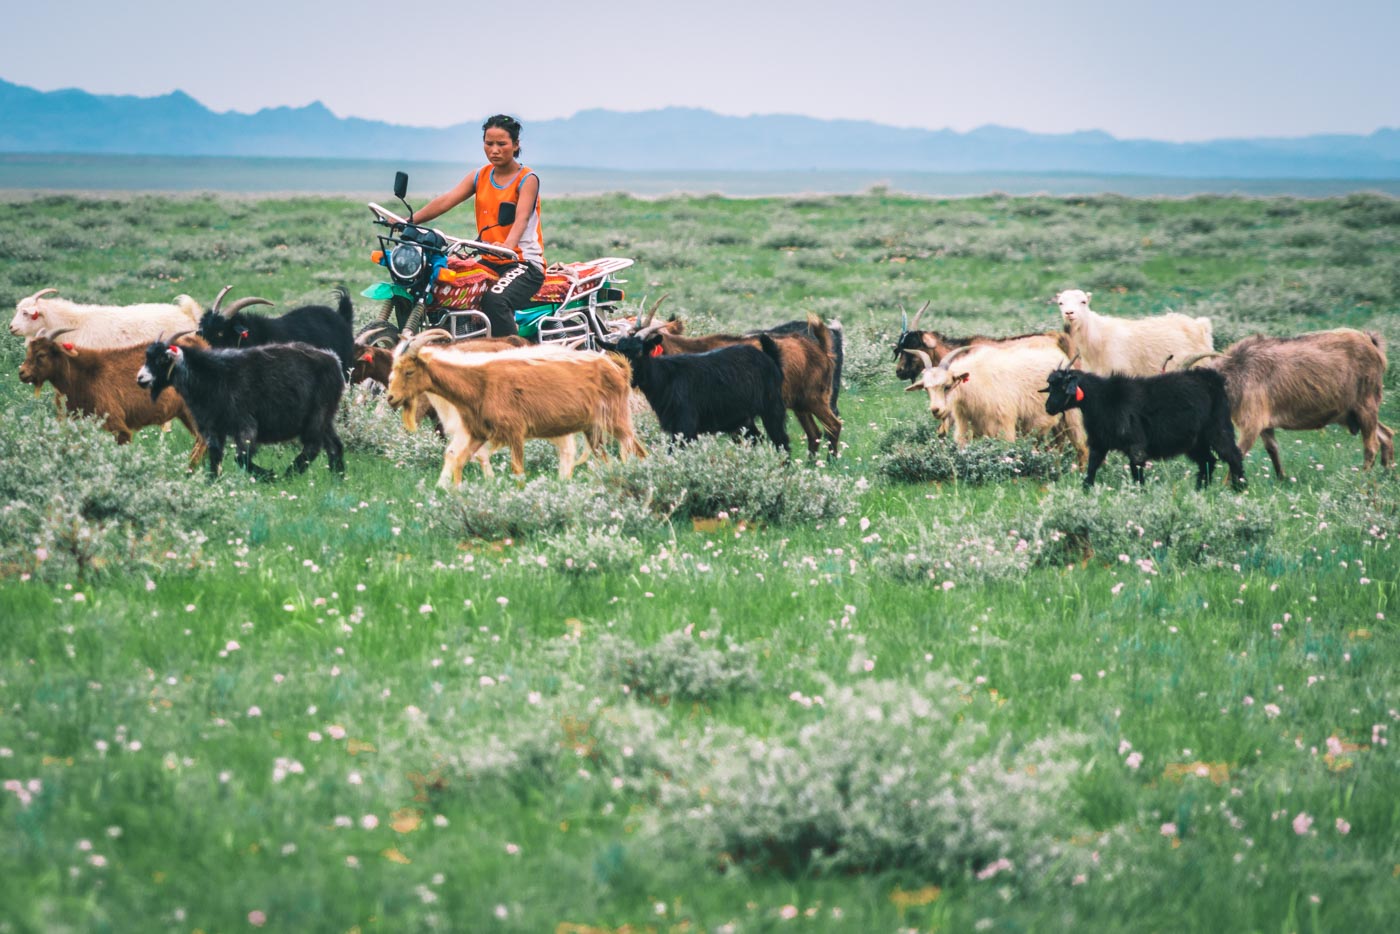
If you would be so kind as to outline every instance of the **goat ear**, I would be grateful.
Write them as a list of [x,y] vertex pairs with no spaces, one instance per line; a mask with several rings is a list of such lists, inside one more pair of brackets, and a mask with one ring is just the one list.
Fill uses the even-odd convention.
[[56,345],[61,352],[70,357],[77,357],[77,352],[75,345],[71,342],[63,342]]
[[970,373],[961,373],[957,379],[957,382],[966,383],[970,380]]
[[1085,300],[1086,306],[1092,297],[1092,292],[1085,292]]

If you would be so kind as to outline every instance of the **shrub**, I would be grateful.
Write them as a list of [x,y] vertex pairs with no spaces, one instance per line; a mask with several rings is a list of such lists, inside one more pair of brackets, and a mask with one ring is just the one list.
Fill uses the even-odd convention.
[[1010,442],[995,439],[977,439],[960,448],[949,439],[937,437],[937,423],[931,418],[924,418],[915,424],[895,428],[881,440],[877,465],[882,474],[898,482],[920,483],[953,481],[977,484],[1026,477],[1054,481],[1073,467],[1073,455],[1071,449],[1047,450],[1028,438]]
[[854,508],[854,492],[850,480],[786,461],[786,456],[767,443],[737,443],[729,439],[707,436],[668,451],[658,446],[647,459],[601,465],[596,472],[602,485],[618,498],[646,505],[662,515],[693,516],[715,516],[725,513],[733,517],[782,524],[808,522],[842,515]]
[[643,647],[622,638],[604,634],[597,641],[596,677],[605,682],[622,686],[635,697],[657,700],[712,701],[739,692],[756,690],[761,684],[752,653],[742,646],[728,644],[723,648],[707,646],[685,632],[678,631],[668,634],[652,646]]
[[602,527],[569,527],[558,534],[549,536],[534,549],[522,551],[521,564],[533,562],[554,572],[577,576],[614,573],[634,573],[644,554],[644,549],[637,537],[624,537],[616,523]]
[[1086,493],[1076,489],[1055,489],[1043,501],[1034,533],[1039,549],[1036,563],[1054,567],[1096,557],[1102,561],[1114,561],[1118,555],[1208,565],[1237,561],[1241,553],[1264,545],[1273,534],[1275,519],[1268,505],[1250,497],[1211,492],[1184,491],[1174,496],[1160,488],[1107,490]]
[[1089,866],[1092,854],[1068,840],[1088,830],[1074,785],[1083,772],[1084,740],[1068,734],[1053,735],[1023,747],[990,739],[994,704],[984,697],[970,699],[950,677],[929,675],[921,685],[877,680],[843,688],[828,684],[819,715],[787,735],[717,737],[698,758],[685,783],[666,786],[660,825],[675,845],[699,850],[754,872],[792,875],[900,870],[933,881],[956,880],[1005,859],[1011,867],[1005,879],[1029,885],[1041,880],[1066,881]]
[[[540,477],[520,487],[510,480],[499,478],[493,483],[484,481],[453,492],[435,490],[425,493],[424,517],[430,529],[453,535],[488,539],[515,538],[531,535],[545,536],[564,531],[576,532],[589,529],[616,529],[617,534],[634,534],[656,528],[658,518],[647,502],[623,496],[594,483],[579,480],[563,481],[550,477]],[[556,554],[546,554],[547,561]]]
[[888,550],[875,554],[871,561],[872,569],[884,576],[909,583],[940,584],[951,581],[960,584],[1012,579],[1021,576],[1035,563],[1038,546],[1015,529],[987,523],[986,514],[1005,514],[1005,510],[979,505],[975,515],[971,504],[958,500],[942,500],[935,510],[921,517],[915,534],[903,541],[892,541]]
[[[184,475],[186,448],[172,453],[162,438],[156,446],[146,436],[120,447],[97,419],[55,419],[51,412],[26,412],[10,418],[0,441],[0,551],[0,577],[25,572],[53,580],[156,571],[167,567],[186,567],[198,561],[211,524],[221,512],[206,486]],[[169,437],[188,439],[180,430]]]

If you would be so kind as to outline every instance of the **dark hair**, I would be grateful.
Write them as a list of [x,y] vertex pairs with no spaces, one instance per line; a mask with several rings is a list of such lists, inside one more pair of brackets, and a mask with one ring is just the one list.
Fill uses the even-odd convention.
[[488,128],[499,128],[506,131],[515,145],[514,154],[515,158],[519,158],[521,151],[519,140],[521,125],[518,121],[508,115],[502,114],[497,114],[488,118],[482,125],[483,137]]

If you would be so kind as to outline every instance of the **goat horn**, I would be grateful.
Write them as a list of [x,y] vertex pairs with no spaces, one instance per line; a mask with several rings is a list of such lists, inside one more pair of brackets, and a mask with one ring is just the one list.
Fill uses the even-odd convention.
[[426,330],[412,337],[403,345],[402,350],[395,353],[395,358],[415,355],[419,349],[429,344],[442,340],[444,336],[450,341],[451,337],[450,332],[439,328]]
[[195,333],[192,329],[179,332],[167,339],[162,339],[163,343],[172,344],[182,338]]
[[232,289],[232,285],[227,285],[218,294],[209,310],[214,313],[219,313],[221,303],[226,294]]
[[925,369],[931,369],[935,366],[930,355],[925,351],[918,350],[914,351],[905,351],[911,353],[920,359]]
[[655,316],[656,312],[664,301],[669,297],[669,293],[665,293],[654,303],[649,311],[645,311],[645,299],[643,299],[643,309],[645,313],[645,318],[639,317],[637,326],[639,330],[648,327],[652,322]]
[[967,354],[975,348],[971,346],[963,346],[955,349],[943,357],[939,364],[940,368],[947,370],[951,362],[961,355]]
[[931,300],[924,302],[924,304],[915,315],[913,320],[910,325],[910,329],[917,329],[919,321],[922,315],[931,305]]
[[45,337],[51,341],[62,335],[70,332],[76,330],[76,327],[64,327],[56,330],[46,335],[44,334],[42,329],[36,337]]
[[909,330],[908,325],[909,321],[907,311],[901,302],[898,307],[901,312],[901,339]]
[[1200,361],[1210,357],[1225,356],[1218,352],[1210,352],[1208,353],[1197,354],[1185,359],[1180,368],[1182,370],[1187,370]]
[[258,297],[247,297],[236,301],[226,309],[220,313],[224,316],[230,318],[236,313],[242,309],[254,305],[273,305],[274,303],[266,299]]
[[45,288],[22,300],[19,304],[22,304],[36,300],[49,293],[57,294],[58,290],[55,288]]

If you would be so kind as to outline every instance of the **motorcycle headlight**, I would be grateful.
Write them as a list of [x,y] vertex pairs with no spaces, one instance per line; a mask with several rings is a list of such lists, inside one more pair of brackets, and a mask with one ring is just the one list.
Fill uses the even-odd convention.
[[408,243],[400,243],[391,251],[389,264],[392,272],[396,277],[404,279],[413,279],[419,274],[424,265],[424,254],[420,245]]

